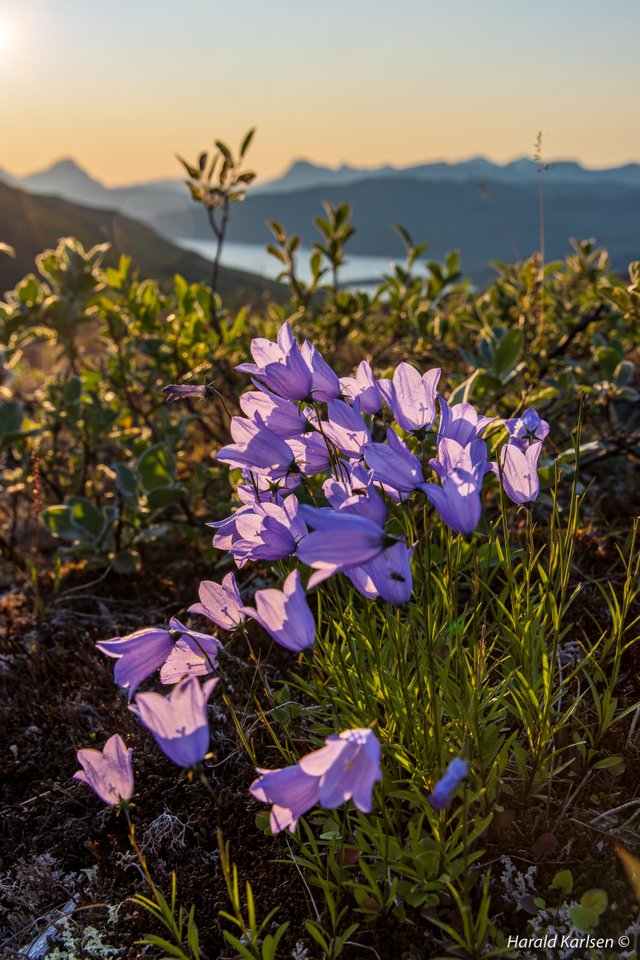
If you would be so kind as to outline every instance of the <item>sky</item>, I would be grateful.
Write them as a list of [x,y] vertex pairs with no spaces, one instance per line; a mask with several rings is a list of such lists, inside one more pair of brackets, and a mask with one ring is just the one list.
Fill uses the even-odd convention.
[[258,128],[248,159],[262,180],[278,175],[297,157],[334,167],[344,162],[357,166],[404,165],[438,159],[457,160],[479,155],[501,162],[533,154],[536,135],[541,130],[544,159],[576,159],[593,168],[640,160],[640,60],[636,48],[640,29],[640,0],[485,0],[225,0],[0,0],[0,168],[21,177],[68,155],[109,186],[182,174],[174,154],[192,159],[219,138],[237,147],[249,126]]

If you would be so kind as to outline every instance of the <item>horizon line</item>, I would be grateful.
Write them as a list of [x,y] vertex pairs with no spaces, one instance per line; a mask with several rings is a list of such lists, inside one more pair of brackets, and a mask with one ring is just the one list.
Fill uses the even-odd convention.
[[[640,165],[640,158],[627,159],[618,163],[601,166],[590,166],[574,156],[566,156],[537,160],[526,154],[516,154],[505,160],[492,159],[485,154],[469,154],[455,159],[440,157],[413,161],[401,165],[388,161],[377,162],[371,165],[356,165],[346,160],[331,164],[313,160],[305,156],[293,157],[281,171],[274,175],[256,176],[256,185],[266,185],[282,178],[297,164],[303,163],[335,173],[347,169],[357,172],[373,173],[382,169],[389,169],[399,172],[410,170],[415,167],[442,164],[453,166],[480,160],[497,167],[503,168],[524,160],[533,164],[540,163],[547,167],[557,164],[572,163],[589,172],[603,172],[617,170],[627,166]],[[108,189],[139,186],[164,180],[181,182],[185,179],[178,174],[173,176],[169,173],[144,180],[106,181],[90,172],[77,158],[71,155],[55,158],[45,166],[23,174],[15,174],[0,164],[0,171],[20,181],[46,173],[56,166],[65,163],[72,163],[84,174]]]

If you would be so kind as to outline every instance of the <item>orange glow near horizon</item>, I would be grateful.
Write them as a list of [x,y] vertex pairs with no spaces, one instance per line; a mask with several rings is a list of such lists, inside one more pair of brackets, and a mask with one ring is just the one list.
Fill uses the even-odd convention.
[[258,129],[247,160],[262,180],[275,177],[298,157],[329,166],[401,166],[438,159],[456,160],[481,155],[500,162],[531,155],[537,131],[542,130],[545,159],[575,159],[590,167],[617,166],[640,158],[640,139],[632,107],[640,90],[640,68],[635,49],[640,7],[634,0],[613,0],[607,19],[596,0],[541,0],[535,8],[508,0],[462,1],[453,8],[435,1],[398,0],[393,21],[383,0],[325,0],[317,11],[290,0],[246,1],[240,14],[201,0],[112,1],[106,10],[79,0],[0,0],[1,169],[21,177],[64,157],[73,157],[88,173],[110,186],[182,175],[175,153],[192,158],[220,137],[235,148],[250,125]]

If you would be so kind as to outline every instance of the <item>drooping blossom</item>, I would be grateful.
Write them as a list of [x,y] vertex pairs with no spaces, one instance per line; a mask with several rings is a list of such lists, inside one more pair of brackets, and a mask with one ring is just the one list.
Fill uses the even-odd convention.
[[180,399],[191,398],[206,399],[214,395],[213,385],[214,381],[210,383],[202,385],[188,384],[171,384],[164,387],[162,391],[165,396],[167,402],[176,401]]
[[455,470],[461,470],[473,473],[478,473],[481,477],[491,469],[488,460],[487,446],[483,439],[475,439],[464,445],[454,439],[443,437],[438,443],[437,447],[438,457],[430,459],[429,464],[441,479],[450,474]]
[[533,443],[544,440],[548,434],[550,429],[548,422],[542,419],[534,408],[527,408],[520,417],[505,420],[505,427],[509,435],[509,444],[515,446],[524,451]]
[[[411,597],[413,584],[411,565],[411,560],[413,549],[403,542],[397,542],[386,549],[371,561],[359,568],[352,568],[344,572],[358,590],[361,583],[366,591],[370,591],[372,586],[379,597],[395,605],[407,604]],[[369,579],[362,581],[363,573]],[[355,578],[356,569],[360,572]]]
[[[508,497],[517,504],[523,504],[535,500],[539,493],[540,487],[537,466],[542,445],[542,441],[536,441],[527,446],[524,451],[518,446],[510,442],[504,445],[500,450],[501,466],[501,475],[503,487]],[[496,467],[493,471],[500,475]]]
[[74,778],[89,785],[101,800],[107,804],[114,806],[131,798],[134,788],[132,761],[133,749],[127,748],[119,734],[115,734],[106,741],[102,752],[94,748],[82,749],[77,752],[77,759],[83,769],[79,770],[74,774]]
[[[242,481],[236,488],[236,494],[243,505],[253,506],[257,502],[268,502],[281,503],[286,495],[300,485],[302,478],[299,473],[291,474],[275,480],[265,475],[253,473],[247,469],[242,471]],[[292,443],[289,439],[288,444]]]
[[371,812],[373,786],[382,776],[380,767],[381,751],[379,741],[371,729],[355,728],[330,736],[325,740],[325,746],[301,759],[298,764],[305,773],[319,777],[319,802],[324,808],[332,809],[352,798],[357,809],[365,813]]
[[482,511],[480,492],[484,472],[472,472],[456,469],[445,475],[441,482],[441,486],[432,482],[423,483],[420,488],[425,494],[436,509],[442,520],[454,531],[463,534],[470,534],[475,530],[480,520]]
[[228,517],[221,520],[208,522],[206,525],[214,529],[215,531],[212,541],[212,545],[216,548],[223,551],[229,551],[235,542],[241,539],[237,529],[237,525],[240,518],[244,515],[253,511],[256,503],[261,501],[253,501],[241,507]]
[[266,475],[273,480],[278,480],[295,471],[294,455],[285,441],[261,422],[233,416],[230,426],[231,435],[234,442],[221,448],[215,455],[215,459],[241,469],[248,469],[257,474]]
[[323,483],[323,492],[328,501],[334,509],[347,511],[369,519],[381,527],[385,525],[387,513],[386,507],[383,499],[373,483],[373,474],[363,463],[353,463],[341,462],[338,471],[339,477],[331,477]]
[[360,402],[356,398],[353,407],[341,400],[332,400],[328,405],[328,421],[323,423],[323,431],[346,458],[359,460],[362,456],[363,447],[371,442],[371,436],[368,428],[364,422],[360,413]]
[[336,511],[330,508],[315,509],[302,504],[301,512],[308,525],[314,528],[312,533],[308,534],[298,547],[297,556],[304,563],[313,568],[315,572],[309,580],[310,587],[342,570],[369,562],[397,539],[388,535],[381,526],[366,517],[350,513],[342,509]]
[[403,497],[407,496],[424,482],[424,477],[421,464],[417,457],[410,451],[407,445],[391,427],[387,431],[387,443],[370,443],[365,447],[363,452],[367,465],[371,468],[374,480],[395,491]]
[[482,436],[483,431],[496,419],[479,415],[471,403],[459,403],[450,407],[444,397],[439,397],[439,402],[441,414],[437,438],[438,446],[443,438],[455,441],[464,447]]
[[189,677],[172,689],[168,696],[155,693],[140,693],[129,708],[151,732],[158,745],[169,758],[180,767],[188,768],[203,760],[208,751],[210,736],[206,712],[207,702],[219,678],[211,678],[201,685],[195,677]]
[[138,686],[165,663],[173,648],[174,638],[169,630],[161,628],[146,627],[123,637],[118,637],[96,643],[97,648],[103,653],[117,660],[114,670],[114,678],[119,686],[128,690],[129,699],[131,699]]
[[258,622],[277,643],[292,651],[300,651],[309,647],[314,643],[316,628],[315,620],[308,605],[299,570],[295,570],[286,577],[282,591],[274,588],[256,591],[254,598],[255,607],[244,606],[242,610],[245,614]]
[[347,377],[339,379],[343,397],[352,402],[357,398],[360,402],[361,411],[366,414],[374,414],[380,411],[382,404],[382,397],[376,380],[369,362],[364,359],[358,366],[355,377]]
[[274,835],[287,828],[293,833],[300,817],[318,804],[318,778],[305,773],[297,764],[273,770],[256,769],[260,776],[250,786],[250,792],[259,801],[273,804],[270,814],[270,829]]
[[283,500],[281,504],[266,502],[255,503],[251,510],[241,512],[237,519],[236,528],[237,537],[230,546],[229,550],[239,567],[243,566],[247,561],[256,559],[271,560],[281,559],[294,553],[298,545],[307,534],[307,528],[300,515],[299,503],[296,497],[292,495]]
[[422,375],[411,365],[402,361],[397,367],[391,380],[378,380],[378,387],[401,429],[411,432],[418,432],[431,427],[436,415],[436,391],[441,372],[439,368],[434,368]]
[[313,344],[309,340],[305,340],[301,348],[301,353],[311,373],[311,388],[310,395],[313,400],[321,402],[328,402],[340,396],[340,383],[336,374]]
[[174,631],[179,631],[180,637],[175,643],[169,656],[161,668],[160,673],[160,679],[163,684],[174,684],[188,676],[205,676],[218,668],[217,656],[222,646],[218,638],[192,630],[184,626],[175,616],[170,621],[169,626]]
[[261,385],[259,390],[245,392],[239,399],[240,407],[248,419],[255,421],[261,421],[278,436],[284,439],[293,439],[310,432],[317,417],[312,408],[305,408],[301,410],[297,404],[282,398]]
[[436,811],[445,809],[450,805],[453,793],[457,788],[468,773],[468,762],[461,758],[454,758],[449,764],[442,778],[434,784],[433,790],[429,797],[429,801]]
[[313,434],[288,440],[287,443],[293,454],[296,467],[303,476],[312,476],[328,471],[331,459],[327,442],[320,434]]
[[242,610],[242,601],[234,573],[230,572],[225,576],[220,584],[213,581],[201,581],[198,591],[200,602],[193,604],[188,608],[188,612],[202,615],[223,629],[231,632],[245,620],[245,616]]
[[350,799],[361,812],[371,813],[373,786],[382,777],[380,765],[381,754],[380,745],[372,730],[355,728],[327,737],[324,747],[305,756],[295,765],[274,771],[258,770],[260,777],[251,784],[250,790],[255,798],[274,805],[271,818],[271,829],[275,834],[286,827],[293,833],[299,817],[317,804],[326,809],[334,809]]
[[295,401],[308,399],[312,386],[312,372],[303,355],[288,322],[281,326],[275,343],[265,338],[255,338],[251,343],[251,351],[254,363],[245,363],[235,367],[238,371],[250,374],[283,398]]

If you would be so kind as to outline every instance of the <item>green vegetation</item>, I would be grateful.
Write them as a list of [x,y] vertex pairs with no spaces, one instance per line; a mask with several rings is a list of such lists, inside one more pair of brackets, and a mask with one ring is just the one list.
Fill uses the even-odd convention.
[[[211,550],[202,528],[237,508],[238,471],[229,472],[210,456],[228,443],[228,428],[248,379],[237,372],[254,337],[273,338],[284,320],[313,342],[340,377],[365,358],[381,378],[405,359],[420,370],[442,366],[439,390],[451,403],[468,402],[501,421],[533,406],[552,426],[540,466],[542,492],[536,503],[508,504],[497,483],[489,489],[483,523],[473,536],[456,535],[415,499],[396,505],[393,521],[413,552],[414,590],[408,605],[366,600],[341,576],[316,590],[317,642],[298,657],[275,657],[258,631],[243,629],[226,644],[220,664],[222,698],[233,722],[235,749],[261,769],[291,765],[337,730],[373,728],[382,746],[384,772],[369,815],[352,806],[315,810],[300,820],[295,837],[271,837],[265,812],[247,802],[247,829],[267,845],[274,861],[287,861],[287,896],[277,913],[254,879],[241,882],[219,796],[198,795],[218,833],[224,903],[218,917],[225,943],[214,942],[196,895],[190,912],[178,904],[175,874],[166,899],[150,858],[133,843],[152,895],[135,897],[160,926],[144,940],[175,957],[197,958],[230,948],[245,958],[279,956],[355,957],[363,948],[390,959],[400,936],[407,956],[509,957],[509,935],[540,936],[548,929],[617,938],[634,930],[629,901],[612,914],[612,894],[565,839],[617,831],[628,845],[624,804],[637,803],[635,726],[640,712],[640,693],[634,671],[640,620],[640,558],[635,517],[640,428],[637,351],[640,316],[640,263],[622,278],[610,270],[606,253],[582,241],[564,261],[495,264],[496,278],[480,293],[462,278],[455,252],[442,263],[425,259],[425,248],[398,226],[407,253],[373,293],[342,290],[339,274],[353,229],[348,205],[328,206],[317,224],[310,285],[300,281],[297,260],[300,240],[272,221],[272,254],[280,261],[287,299],[235,310],[221,293],[176,275],[171,287],[140,278],[129,257],[67,238],[36,258],[37,273],[20,280],[0,306],[1,384],[2,552],[30,582],[40,614],[75,577],[153,572],[159,545],[222,569],[231,559]],[[452,756],[469,760],[470,774],[448,809],[436,809],[428,798]],[[240,587],[254,593],[253,576],[270,585],[293,568],[288,558],[239,571]],[[206,398],[166,405],[162,391],[167,384],[207,385]],[[601,960],[621,956],[616,946],[574,954]],[[308,502],[319,502],[320,482],[311,478],[305,492]],[[209,158],[186,170],[197,186]],[[406,441],[427,461],[425,436]],[[514,849],[531,855],[529,863],[514,865]],[[497,433],[488,433],[488,451],[496,456]],[[370,421],[381,435],[383,415]]]

